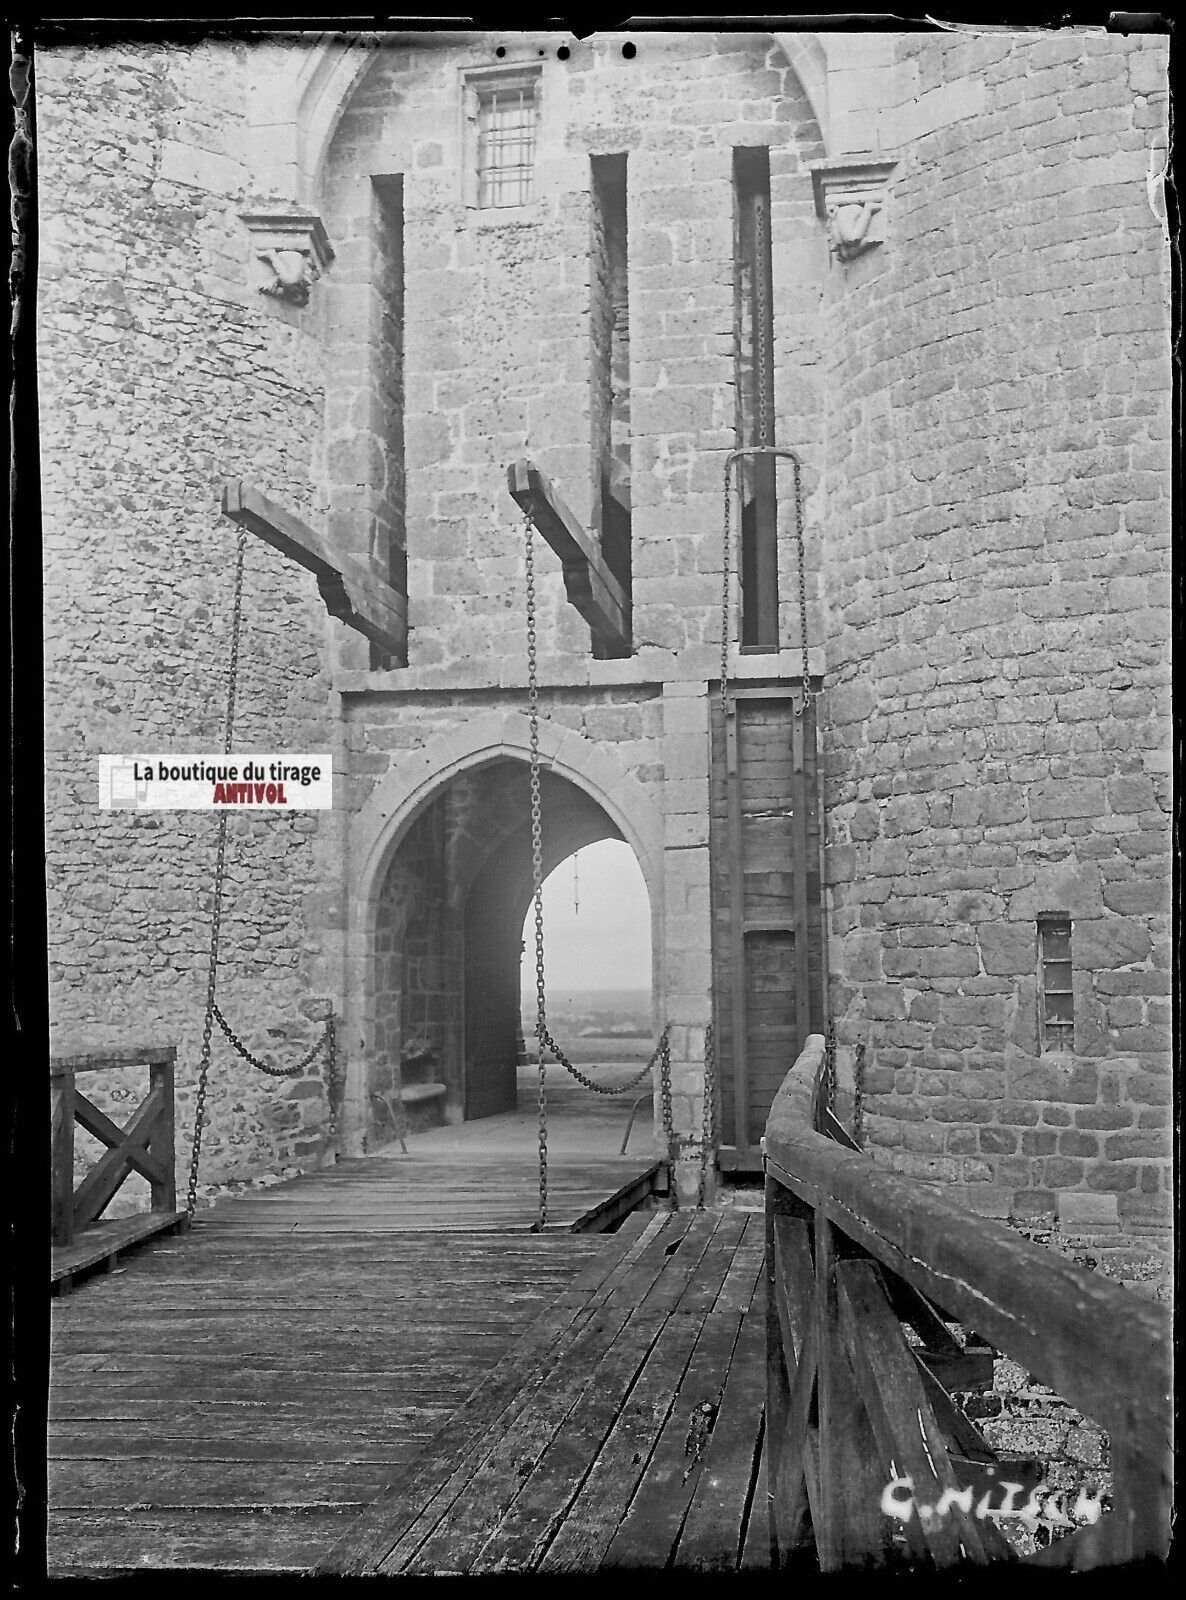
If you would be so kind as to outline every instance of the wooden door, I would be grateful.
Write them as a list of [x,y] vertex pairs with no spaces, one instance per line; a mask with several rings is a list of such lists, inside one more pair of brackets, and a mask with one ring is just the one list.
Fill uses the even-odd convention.
[[797,683],[739,686],[729,692],[727,716],[714,701],[710,830],[715,1031],[719,1069],[721,1166],[760,1171],[760,1142],[773,1097],[809,1033],[824,1030],[825,998],[819,792],[814,704],[803,714],[796,714]]

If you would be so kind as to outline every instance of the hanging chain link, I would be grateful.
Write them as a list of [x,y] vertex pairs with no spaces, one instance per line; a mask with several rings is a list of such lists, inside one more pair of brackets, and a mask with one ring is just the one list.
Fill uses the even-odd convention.
[[546,1027],[542,1036],[548,1050],[555,1060],[581,1085],[595,1093],[608,1097],[625,1095],[638,1087],[652,1073],[656,1063],[662,1064],[664,1057],[669,1054],[669,1025],[664,1030],[649,1060],[635,1075],[623,1083],[611,1086],[598,1083],[581,1072],[567,1057]]
[[[814,698],[809,675],[808,626],[805,563],[805,546],[801,462],[791,450],[766,445],[755,445],[736,449],[726,454],[724,470],[724,508],[722,538],[722,589],[720,643],[720,701],[722,716],[728,716],[728,670],[730,631],[729,623],[732,568],[732,514],[734,466],[743,458],[767,456],[791,460],[793,471],[795,528],[802,667],[802,697],[795,704],[795,714],[805,716]],[[742,477],[738,472],[738,493]]]
[[[770,329],[769,308],[770,286],[767,272],[768,252],[768,222],[765,198],[759,195],[754,200],[754,249],[753,268],[755,337],[754,385],[757,402],[757,444],[733,451],[726,457],[725,470],[721,652],[721,713],[727,713],[727,688],[731,546],[731,475],[734,462],[745,456],[787,458],[793,465],[795,532],[798,573],[798,592],[802,666],[802,700],[796,703],[796,715],[805,716],[813,698],[809,675],[808,628],[801,462],[792,451],[776,448],[772,442],[770,407],[771,398],[767,386]],[[738,490],[740,494],[743,480],[739,471]]]
[[715,1036],[712,1023],[708,1023],[704,1036],[704,1080],[700,1163],[698,1183],[697,1208],[703,1210],[708,1168],[712,1153],[715,1149],[716,1123],[716,1103]]
[[773,443],[770,432],[769,399],[766,381],[768,367],[769,313],[769,286],[767,275],[766,207],[764,198],[759,195],[754,200],[754,250],[753,273],[755,296],[756,347],[755,352],[755,381],[758,415],[758,445],[767,447]]
[[[326,1018],[323,1033],[297,1064],[290,1068],[273,1067],[254,1055],[229,1025],[217,1004],[216,995],[223,894],[225,881],[228,813],[219,813],[204,1021],[195,1100],[195,1117],[189,1165],[185,1218],[191,1222],[196,1208],[198,1178],[209,1085],[213,1027],[215,1022],[236,1052],[253,1067],[272,1078],[295,1078],[304,1072],[322,1053],[326,1056],[326,1088],[329,1105],[329,1125],[331,1141],[337,1137],[336,1103],[337,1083],[336,1038],[332,1008]],[[242,618],[242,599],[247,533],[246,526],[239,526],[237,539],[223,740],[223,755],[230,755],[233,743]]]
[[[211,1055],[213,1025],[216,1009],[216,990],[228,819],[227,812],[219,813],[208,966],[206,1001],[195,1105],[195,1117],[189,1168],[186,1208],[187,1220],[192,1220],[195,1209]],[[239,526],[237,542],[227,682],[226,709],[223,734],[223,754],[230,755],[232,747],[236,699],[242,611],[242,594],[247,532],[246,526]]]
[[678,1159],[678,1144],[674,1128],[670,1054],[669,1049],[664,1048],[660,1063],[661,1111],[669,1173],[669,1190],[673,1210],[679,1210],[678,1188],[676,1178]]
[[836,1056],[837,1050],[834,1020],[830,1018],[828,1022],[825,1045],[825,1068],[823,1084],[825,1099],[825,1108],[835,1113],[836,1083]]
[[862,1149],[864,1144],[864,1081],[866,1054],[866,1044],[863,1039],[856,1046],[854,1062],[854,1096],[852,1134],[855,1143]]
[[538,1083],[538,1134],[539,1186],[537,1230],[542,1232],[547,1222],[548,1182],[546,1062],[547,1036],[543,921],[542,822],[539,757],[538,677],[534,553],[534,526],[530,515],[524,515],[525,537],[528,708],[530,729],[530,795],[536,997],[536,1024]]
[[303,1057],[291,1067],[278,1067],[269,1064],[253,1054],[226,1021],[219,1007],[214,1003],[214,1019],[228,1041],[243,1060],[264,1074],[277,1079],[297,1078],[320,1056],[325,1052],[328,1062],[328,1047],[333,1027],[332,1016],[326,1020],[322,1036],[314,1042]]
[[599,1084],[578,1069],[558,1045],[547,1027],[543,914],[542,805],[539,748],[539,716],[537,606],[534,553],[534,524],[529,513],[524,514],[527,657],[532,878],[533,892],[538,1093],[539,1209],[535,1231],[542,1231],[547,1223],[548,1179],[546,1058],[548,1054],[585,1088],[604,1096],[627,1095],[652,1074],[657,1061],[660,1066],[661,1098],[669,1158],[673,1145],[670,1069],[670,1024],[666,1025],[648,1062],[628,1081],[614,1086]]
[[805,550],[800,462],[797,457],[792,457],[793,468],[795,528],[798,571],[798,584],[802,661],[802,705],[796,704],[796,713],[805,719],[813,698],[809,672],[808,635],[808,621],[805,568]]
[[[720,684],[720,703],[722,719],[728,717],[728,666],[730,631],[729,622],[732,544],[731,520],[733,464],[738,460],[738,452],[732,452],[726,455],[724,473],[724,505],[722,567],[723,573],[720,641],[721,657]],[[722,720],[722,737],[725,735],[726,723]]]
[[208,1085],[214,1015],[216,1008],[215,996],[221,916],[222,889],[224,873],[227,817],[225,812],[219,815],[216,867],[214,882],[205,1012],[195,1104],[195,1116],[189,1167],[186,1207],[187,1222],[192,1220],[196,1206],[197,1188]]

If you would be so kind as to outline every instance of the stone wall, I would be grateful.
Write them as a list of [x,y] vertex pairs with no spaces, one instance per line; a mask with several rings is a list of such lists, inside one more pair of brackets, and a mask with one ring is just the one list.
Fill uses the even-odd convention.
[[[972,109],[903,150],[893,193],[890,243],[831,273],[827,292],[828,662],[826,757],[834,1011],[845,1043],[868,1042],[869,1137],[896,1169],[965,1184],[969,1200],[1041,1218],[1067,1189],[1114,1194],[1133,1225],[1170,1217],[1169,454],[1168,257],[1145,192],[1150,140],[1165,129],[1164,42],[1071,34],[896,40],[897,58],[922,97],[966,83]],[[1036,917],[1060,912],[1074,918],[1075,1054],[1038,1055]]]
[[[250,200],[242,139],[251,52],[238,46],[127,45],[40,50],[37,62],[40,216],[39,339],[44,567],[47,855],[53,1045],[165,1038],[178,1043],[177,1106],[179,1169],[189,1133],[204,1006],[216,829],[212,814],[98,811],[98,753],[221,748],[236,534],[218,512],[223,477],[241,475],[304,514],[315,502],[309,466],[322,419],[317,305],[281,313],[249,285],[250,244],[236,213]],[[221,1004],[255,1051],[291,1058],[317,1036],[310,1003],[325,990],[316,917],[309,914],[335,873],[331,841],[313,813],[232,818],[222,933]],[[240,749],[332,749],[324,611],[309,579],[252,539],[247,547],[236,742]],[[325,1103],[316,1076],[283,1086],[235,1066],[221,1040],[215,1047],[203,1176],[215,1182],[311,1158],[324,1146]],[[98,1077],[90,1086],[120,1120],[143,1083]]]
[[[775,224],[798,243],[813,213],[806,163],[819,149],[818,130],[781,50],[766,35],[656,35],[628,62],[613,39],[585,41],[562,63],[550,53],[540,64],[536,199],[528,206],[489,211],[468,204],[463,174],[473,158],[457,111],[459,76],[494,63],[494,38],[385,50],[365,78],[337,130],[324,179],[325,224],[350,256],[365,230],[374,173],[403,174],[411,666],[427,666],[522,650],[520,519],[504,490],[506,465],[526,453],[548,473],[586,528],[600,523],[590,452],[606,425],[590,383],[590,352],[605,342],[605,299],[589,249],[594,215],[590,156],[628,155],[634,609],[636,645],[670,653],[713,640],[719,630],[722,464],[734,435],[732,147],[770,143]],[[563,600],[554,561],[542,561],[540,650],[550,661],[588,653],[588,631]],[[798,375],[810,333],[802,315],[787,310],[776,323],[776,344],[788,355],[788,415],[797,419],[807,407]],[[534,41],[523,39],[504,64],[535,61]],[[783,587],[793,596],[793,546]],[[343,392],[336,413],[349,416],[350,395]]]

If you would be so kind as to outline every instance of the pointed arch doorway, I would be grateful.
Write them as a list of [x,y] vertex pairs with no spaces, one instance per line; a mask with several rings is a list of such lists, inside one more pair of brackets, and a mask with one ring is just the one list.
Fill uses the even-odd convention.
[[[520,972],[525,922],[533,894],[528,765],[519,757],[503,755],[444,779],[422,802],[392,854],[378,892],[375,909],[372,1008],[372,1127],[381,1142],[384,1131],[378,1107],[398,1093],[413,1127],[492,1116],[514,1109],[522,1044]],[[571,779],[547,769],[541,772],[544,876],[575,852],[603,840],[625,841],[622,830],[598,801]]]

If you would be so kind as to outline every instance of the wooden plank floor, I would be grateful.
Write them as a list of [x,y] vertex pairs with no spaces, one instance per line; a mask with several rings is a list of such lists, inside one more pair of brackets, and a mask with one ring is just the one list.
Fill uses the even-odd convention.
[[[534,1235],[537,1176],[531,1111],[415,1138],[408,1156],[386,1152],[199,1212],[191,1232],[151,1243],[54,1303],[51,1348],[49,1570],[54,1576],[183,1568],[306,1573],[338,1549],[338,1564],[383,1572],[617,1565],[736,1564],[737,1552],[763,1542],[764,1515],[751,1516],[764,1367],[751,1306],[762,1258],[760,1219],[725,1213],[635,1212],[615,1234],[568,1233],[617,1192],[644,1192],[654,1177],[653,1143],[644,1131],[634,1158],[617,1156],[628,1108],[618,1103],[557,1125],[550,1164],[550,1230]],[[390,1506],[415,1509],[415,1528],[391,1527]]]
[[413,1458],[582,1269],[605,1272],[647,1219],[640,1213],[614,1235],[446,1234],[364,1231],[266,1235],[208,1221],[188,1235],[146,1249],[112,1274],[90,1280],[54,1306],[49,1431],[49,1569],[54,1574],[180,1567],[305,1571],[384,1486],[397,1466]]
[[763,1226],[760,1216],[726,1212],[660,1214],[600,1282],[587,1278],[556,1298],[527,1341],[513,1352],[515,1383],[484,1382],[420,1455],[397,1472],[380,1497],[339,1539],[317,1570],[337,1574],[436,1574],[660,1568],[727,1570],[768,1565],[769,1553],[762,1448],[765,1365]]
[[629,1108],[557,1096],[548,1232],[537,1236],[538,1170],[531,1109],[414,1137],[405,1156],[396,1147],[199,1211],[189,1232],[128,1251],[111,1274],[80,1279],[74,1295],[55,1300],[52,1313],[49,1448],[49,1567],[56,1574],[178,1567],[305,1571],[376,1495],[396,1467],[414,1457],[575,1277],[587,1269],[603,1275],[647,1221],[641,1213],[612,1236],[566,1232],[606,1221],[597,1215],[618,1194],[627,1205],[650,1191],[658,1167],[645,1131],[632,1158],[616,1155]]
[[[493,1233],[530,1230],[538,1216],[538,1158],[534,1152],[469,1151],[457,1166],[445,1165],[437,1151],[424,1151],[414,1139],[408,1153],[343,1160],[331,1171],[306,1175],[196,1216],[194,1230],[223,1226],[232,1211],[236,1235],[298,1235],[378,1232]],[[619,1196],[626,1205],[638,1204],[661,1179],[661,1163],[648,1151],[634,1158],[562,1156],[549,1159],[548,1228],[560,1232],[583,1232],[601,1210]]]
[[51,1255],[51,1282],[68,1292],[74,1275],[97,1265],[112,1267],[117,1264],[120,1253],[137,1246],[157,1235],[174,1231],[184,1223],[184,1211],[142,1213],[121,1219],[103,1220],[89,1225],[68,1245],[53,1247]]

